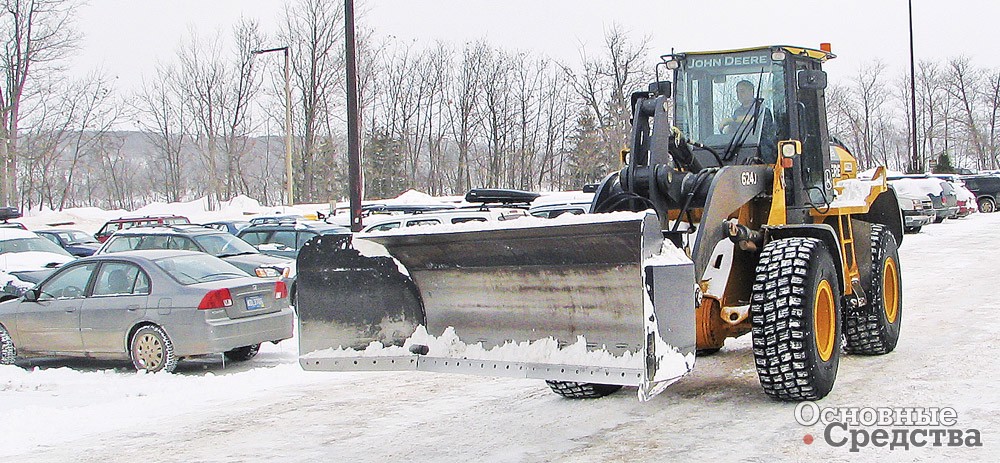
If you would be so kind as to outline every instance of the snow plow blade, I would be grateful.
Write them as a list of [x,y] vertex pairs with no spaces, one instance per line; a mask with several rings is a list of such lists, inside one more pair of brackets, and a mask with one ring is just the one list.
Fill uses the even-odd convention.
[[612,213],[549,219],[526,218],[500,223],[504,228],[418,227],[405,234],[348,237],[320,236],[307,243],[299,253],[296,301],[299,320],[300,365],[306,370],[363,371],[382,370],[417,370],[638,386],[640,399],[647,399],[690,371],[694,363],[695,337],[694,266],[682,251],[664,242],[654,213]]

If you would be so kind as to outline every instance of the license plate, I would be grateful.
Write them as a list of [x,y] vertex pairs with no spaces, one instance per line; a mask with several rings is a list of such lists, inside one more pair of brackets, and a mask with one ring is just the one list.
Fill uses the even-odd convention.
[[247,310],[254,310],[259,309],[263,307],[263,300],[262,296],[258,295],[246,296],[246,302]]

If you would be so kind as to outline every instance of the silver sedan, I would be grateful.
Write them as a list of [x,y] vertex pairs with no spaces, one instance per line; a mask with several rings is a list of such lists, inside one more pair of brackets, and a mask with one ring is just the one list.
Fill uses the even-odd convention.
[[277,342],[292,337],[294,316],[289,306],[288,289],[282,281],[253,277],[221,259],[199,252],[172,250],[146,250],[125,252],[84,258],[65,265],[19,299],[0,303],[0,364],[11,364],[19,357],[44,356],[80,356],[111,359],[131,359],[137,370],[172,371],[180,359],[223,352],[230,360],[247,360],[255,356],[262,342]]

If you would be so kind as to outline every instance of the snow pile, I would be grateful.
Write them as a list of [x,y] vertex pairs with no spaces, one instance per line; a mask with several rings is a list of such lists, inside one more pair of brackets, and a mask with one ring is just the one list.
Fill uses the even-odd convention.
[[831,208],[862,207],[866,205],[866,200],[873,189],[881,186],[881,179],[876,180],[846,179],[838,182],[837,187],[841,189],[830,206]]
[[362,351],[341,348],[319,350],[302,355],[302,358],[357,357],[385,357],[416,356],[410,349],[414,346],[427,346],[426,357],[433,357],[475,360],[573,365],[584,365],[598,367],[625,368],[642,368],[642,356],[628,351],[624,352],[622,356],[616,356],[605,350],[592,351],[587,349],[586,339],[579,335],[576,343],[560,348],[557,342],[552,336],[530,342],[526,341],[517,343],[509,342],[487,349],[481,343],[467,344],[458,337],[453,327],[447,327],[439,338],[429,334],[423,325],[417,327],[414,333],[404,342],[403,346],[385,346],[380,342],[374,341]]
[[659,253],[643,260],[643,267],[654,266],[660,266],[692,263],[691,259],[683,249],[674,246],[672,242],[668,240],[664,240]]

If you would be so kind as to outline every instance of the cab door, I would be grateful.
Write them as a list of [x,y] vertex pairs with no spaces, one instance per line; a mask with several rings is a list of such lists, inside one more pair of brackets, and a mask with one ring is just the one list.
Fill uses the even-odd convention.
[[80,314],[97,262],[85,264],[68,265],[40,286],[37,301],[21,301],[17,315],[19,331],[22,339],[21,346],[25,352],[79,352],[83,349],[80,331]]

